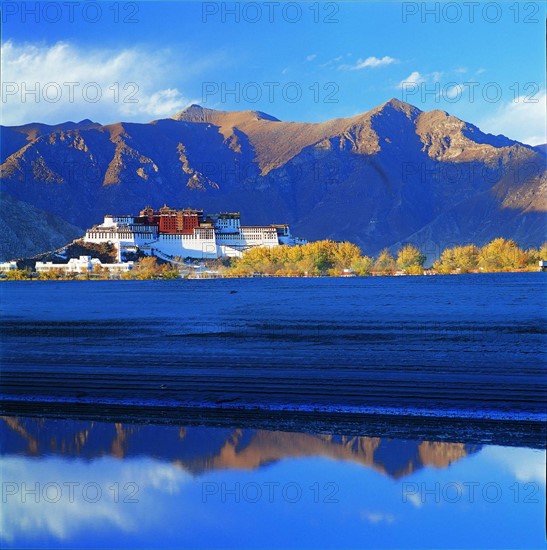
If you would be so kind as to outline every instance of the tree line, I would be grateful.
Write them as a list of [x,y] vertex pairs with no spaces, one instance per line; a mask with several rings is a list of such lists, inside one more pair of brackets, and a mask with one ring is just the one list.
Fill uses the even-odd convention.
[[443,274],[458,273],[511,271],[537,271],[539,259],[547,259],[547,242],[537,249],[522,250],[513,240],[498,238],[481,247],[471,245],[457,246],[445,249],[438,260],[428,269],[423,268],[427,257],[413,244],[405,244],[394,255],[384,248],[376,257],[363,255],[359,247],[353,243],[324,240],[292,247],[283,246],[271,248],[253,248],[244,253],[242,258],[233,260],[232,265],[226,269],[226,275],[243,276],[258,273],[267,275],[288,276],[307,276],[355,274],[359,276],[372,275],[392,275],[397,274],[420,275],[426,272]]
[[[251,276],[257,274],[273,276],[288,276],[393,275],[397,274],[420,275],[425,273],[448,274],[460,273],[518,271],[538,271],[538,260],[547,260],[547,242],[538,248],[521,249],[513,240],[497,238],[481,247],[472,244],[456,246],[444,250],[438,260],[427,270],[424,266],[427,257],[415,246],[411,244],[403,245],[394,255],[384,248],[376,257],[363,255],[361,249],[353,243],[324,240],[291,247],[281,246],[271,248],[255,247],[245,252],[242,257],[226,261],[215,260],[209,263],[209,267],[228,277]],[[145,257],[136,263],[133,270],[119,274],[115,277],[125,280],[175,279],[180,277],[179,269],[173,264],[159,263],[155,257]],[[37,279],[110,279],[111,275],[106,268],[98,266],[92,273],[68,273],[58,270],[38,273]],[[6,271],[4,279],[17,280],[32,278],[31,270],[19,270]]]

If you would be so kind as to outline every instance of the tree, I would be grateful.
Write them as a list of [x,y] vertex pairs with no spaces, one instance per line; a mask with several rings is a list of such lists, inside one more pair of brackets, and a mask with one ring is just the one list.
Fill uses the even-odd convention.
[[395,259],[389,252],[387,248],[382,250],[375,263],[372,271],[378,272],[384,274],[393,274],[396,270],[397,265]]
[[140,261],[133,270],[134,272],[134,278],[141,280],[144,280],[156,278],[160,275],[160,269],[157,263],[157,259],[152,256],[147,256]]
[[356,245],[349,242],[336,243],[333,252],[333,260],[335,265],[338,270],[349,269],[354,261],[361,257],[361,249]]
[[370,275],[374,265],[374,259],[368,256],[363,256],[358,258],[354,259],[351,265],[351,269],[353,270],[356,275],[363,276]]
[[[105,279],[109,277],[109,272],[107,268],[99,264],[95,264],[93,268],[93,275],[100,279]],[[84,273],[89,280],[90,276],[90,275],[88,270],[84,270]]]
[[547,241],[538,248],[532,248],[528,249],[525,253],[527,257],[527,269],[535,271],[539,268],[538,263],[542,260],[547,261]]
[[445,249],[441,254],[440,258],[436,261],[434,263],[432,267],[437,273],[446,274],[451,273],[457,269],[453,249]]
[[454,247],[453,252],[454,262],[457,269],[464,273],[477,270],[478,266],[479,250],[475,245],[467,245],[465,246],[460,246]]
[[61,269],[58,268],[54,269],[50,269],[43,271],[39,272],[39,280],[53,280],[69,278],[69,274]]
[[423,265],[426,259],[425,255],[422,254],[418,248],[410,244],[406,244],[403,248],[399,250],[396,261],[398,268],[405,271],[417,272],[423,272]]
[[304,251],[306,256],[312,258],[316,270],[321,274],[325,273],[334,266],[334,260],[333,253],[336,243],[326,240],[309,243],[304,246]]
[[462,246],[458,246],[444,250],[441,255],[441,258],[433,264],[433,269],[439,273],[447,274],[458,271],[464,273],[477,270],[478,268],[478,263],[479,249],[474,245],[466,245]]
[[165,264],[165,265],[161,267],[160,272],[161,270],[161,275],[163,279],[168,280],[178,279],[180,276],[180,274],[177,268],[172,264]]
[[487,244],[480,249],[478,256],[479,267],[486,271],[500,271],[516,269],[521,269],[525,267],[528,259],[527,253],[520,249],[514,241],[501,238],[497,238]]
[[28,271],[23,269],[18,269],[14,270],[9,270],[5,272],[6,279],[9,280],[23,280],[28,279],[30,275]]

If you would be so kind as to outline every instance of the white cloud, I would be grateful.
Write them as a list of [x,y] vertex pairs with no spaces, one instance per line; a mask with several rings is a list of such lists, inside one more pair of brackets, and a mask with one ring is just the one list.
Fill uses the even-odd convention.
[[331,67],[339,63],[344,59],[344,55],[340,55],[336,57],[327,61],[326,62],[319,65],[320,68],[324,68]]
[[407,496],[406,494],[406,499],[411,502],[413,506],[417,508],[421,508],[423,504],[421,497],[417,494],[408,494]]
[[395,522],[395,518],[392,514],[379,512],[374,512],[363,511],[361,514],[361,518],[366,521],[372,524],[377,524],[382,523],[391,524]]
[[122,104],[122,111],[130,115],[137,113],[141,113],[154,116],[163,117],[168,117],[187,105],[193,103],[181,98],[180,92],[175,88],[170,88],[157,91],[148,96],[146,96],[133,107],[131,104]]
[[547,97],[546,91],[542,90],[530,98],[523,96],[519,97],[512,101],[501,104],[494,112],[481,120],[477,124],[483,132],[495,134],[502,134],[512,139],[531,145],[547,143],[547,136],[546,131],[547,119],[545,108]]
[[120,50],[97,49],[85,50],[66,42],[61,42],[47,46],[28,43],[23,44],[7,41],[1,48],[2,93],[3,111],[2,124],[15,125],[35,121],[52,123],[89,118],[105,123],[117,121],[123,117],[135,120],[148,121],[155,117],[166,117],[182,109],[193,101],[171,84],[172,72],[169,52],[152,53],[136,48]]
[[306,57],[306,61],[310,62],[316,59],[317,58],[317,54],[311,54]]
[[459,97],[463,94],[464,88],[461,84],[451,84],[447,86],[443,89],[443,93],[449,100],[454,98]]
[[338,69],[345,70],[361,70],[367,68],[376,68],[393,64],[398,62],[398,60],[394,58],[389,56],[385,56],[380,58],[373,56],[363,59],[359,58],[354,65],[341,65]]
[[410,85],[418,85],[423,83],[427,80],[417,71],[413,71],[408,77],[404,79],[398,84],[397,88],[402,88],[407,87]]

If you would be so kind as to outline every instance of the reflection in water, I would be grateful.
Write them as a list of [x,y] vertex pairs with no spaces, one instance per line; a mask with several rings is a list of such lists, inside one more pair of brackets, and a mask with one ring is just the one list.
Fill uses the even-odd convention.
[[107,455],[122,458],[146,455],[173,463],[194,474],[221,469],[252,470],[287,458],[320,457],[349,461],[368,466],[396,478],[409,474],[425,466],[445,467],[457,460],[479,450],[481,446],[458,443],[406,441],[371,437],[341,436],[260,430],[193,427],[179,427],[168,425],[129,424],[88,421],[72,421],[9,417],[5,416],[0,430],[4,451],[11,454],[40,455],[58,455],[91,459]]
[[145,547],[231,548],[404,547],[538,547],[543,542],[543,512],[545,504],[545,450],[419,441],[236,429],[4,417],[0,425],[2,456],[2,494],[1,546],[109,547],[122,545]]

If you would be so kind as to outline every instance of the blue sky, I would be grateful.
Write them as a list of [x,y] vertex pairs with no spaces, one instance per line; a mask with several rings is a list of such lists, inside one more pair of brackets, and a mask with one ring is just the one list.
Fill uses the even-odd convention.
[[106,124],[120,120],[144,122],[169,116],[193,102],[221,110],[260,109],[283,120],[315,122],[362,113],[395,96],[425,110],[443,109],[486,130],[533,144],[545,142],[545,3],[485,2],[458,4],[451,2],[319,2],[181,2],[114,2],[86,3],[40,2],[37,13],[32,3],[4,2],[2,17],[2,124],[14,125],[35,121],[51,123],[89,118]]

